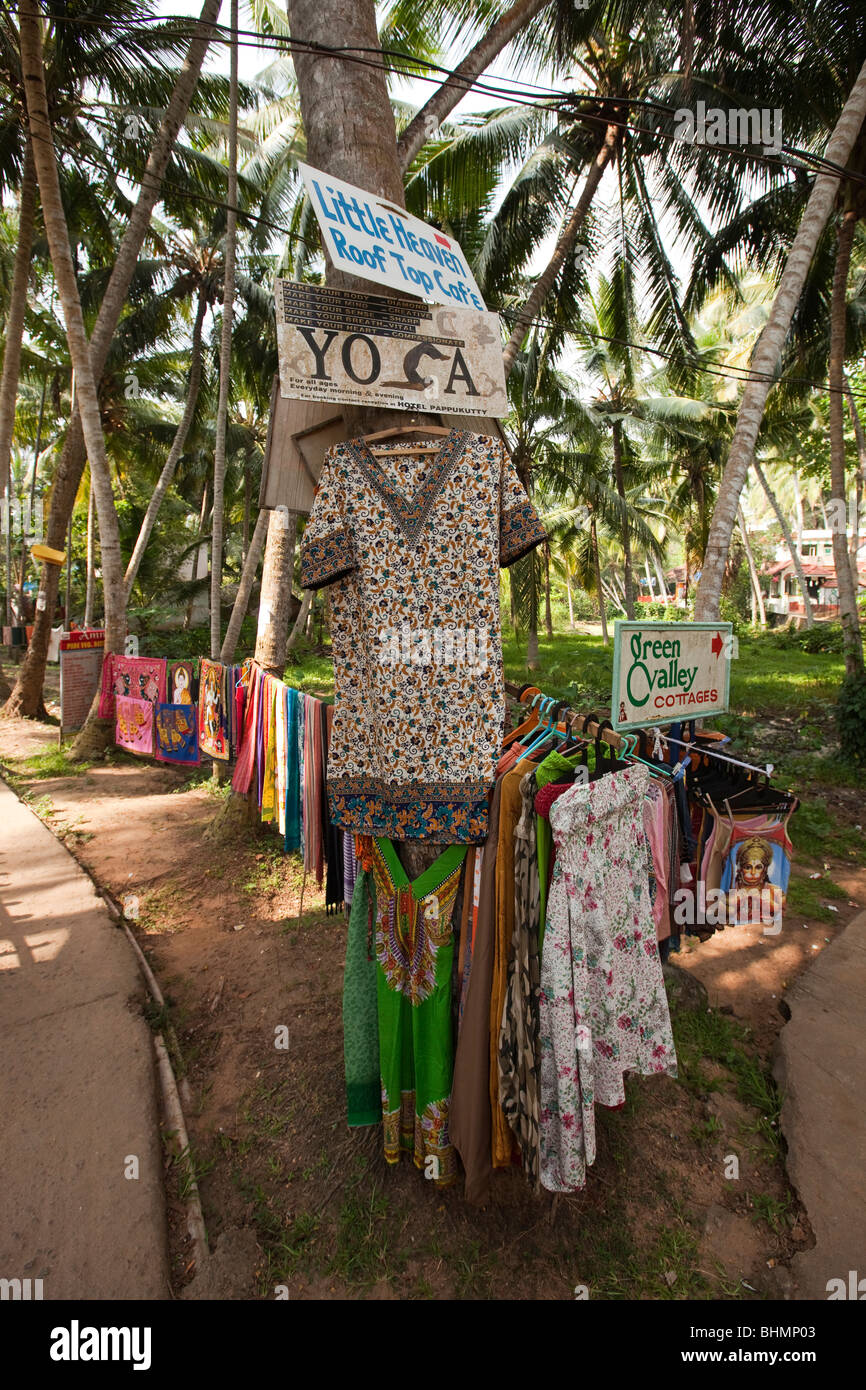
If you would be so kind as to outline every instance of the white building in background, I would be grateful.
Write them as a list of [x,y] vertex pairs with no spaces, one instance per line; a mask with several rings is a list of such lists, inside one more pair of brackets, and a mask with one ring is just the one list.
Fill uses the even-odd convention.
[[[831,618],[839,615],[839,597],[833,553],[833,532],[828,529],[804,529],[799,540],[799,555],[805,575],[810,600],[816,617]],[[763,573],[770,578],[770,595],[765,601],[766,611],[780,616],[795,618],[804,614],[804,606],[795,566],[785,543],[777,546],[774,563],[764,567]],[[866,591],[866,532],[861,530],[858,539],[858,592]]]

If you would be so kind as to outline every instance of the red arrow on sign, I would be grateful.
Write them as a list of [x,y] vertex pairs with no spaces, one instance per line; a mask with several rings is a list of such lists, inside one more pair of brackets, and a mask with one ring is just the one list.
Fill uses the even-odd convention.
[[716,633],[711,644],[711,649],[714,655],[718,657],[721,653],[723,649],[724,643],[719,633]]

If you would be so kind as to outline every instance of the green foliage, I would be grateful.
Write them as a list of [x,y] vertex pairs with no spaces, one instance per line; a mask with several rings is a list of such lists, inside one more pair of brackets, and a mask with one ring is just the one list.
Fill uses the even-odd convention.
[[866,765],[866,672],[862,670],[846,676],[839,694],[837,708],[837,719],[840,743],[847,756],[860,766]]
[[843,653],[843,637],[841,625],[818,623],[810,629],[806,628],[797,629],[793,628],[775,629],[766,634],[766,642],[768,647],[780,650],[796,649],[811,653],[826,652]]
[[653,601],[647,604],[641,604],[637,610],[636,617],[638,621],[669,621],[674,622],[683,620],[682,610],[678,609],[675,605],[657,601]]

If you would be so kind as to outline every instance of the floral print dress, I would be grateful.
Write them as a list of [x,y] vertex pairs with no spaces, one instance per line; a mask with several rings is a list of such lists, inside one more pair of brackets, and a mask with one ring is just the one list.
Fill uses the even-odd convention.
[[594,1104],[617,1108],[625,1100],[625,1072],[676,1074],[676,1057],[648,890],[647,849],[642,813],[650,773],[644,766],[634,766],[568,790],[549,808],[556,853],[542,957],[540,1001],[541,1067],[541,1183],[550,1191],[571,1191],[585,1186],[586,1167],[596,1159]]

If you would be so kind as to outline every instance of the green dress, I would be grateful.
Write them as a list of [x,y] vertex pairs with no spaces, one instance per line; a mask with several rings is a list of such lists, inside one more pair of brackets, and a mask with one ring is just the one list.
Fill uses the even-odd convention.
[[448,1131],[453,1064],[451,985],[454,946],[451,916],[467,845],[451,845],[411,884],[389,839],[373,841],[373,875],[376,892],[375,910],[379,1055],[385,1156],[388,1163],[398,1164],[401,1152],[409,1153],[428,1178],[444,1185],[456,1178],[456,1159]]

